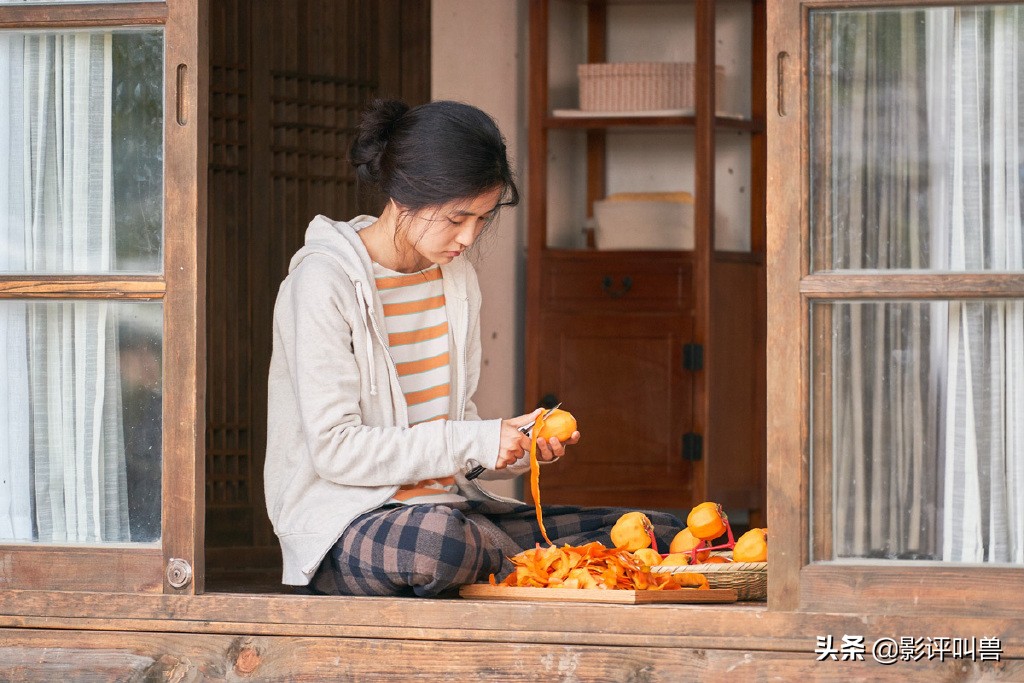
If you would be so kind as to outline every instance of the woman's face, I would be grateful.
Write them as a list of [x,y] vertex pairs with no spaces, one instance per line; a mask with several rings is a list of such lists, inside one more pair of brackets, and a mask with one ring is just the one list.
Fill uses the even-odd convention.
[[502,192],[500,187],[473,198],[456,200],[437,207],[427,207],[406,216],[407,225],[404,233],[409,247],[419,256],[421,268],[431,264],[446,265],[472,245],[497,210]]

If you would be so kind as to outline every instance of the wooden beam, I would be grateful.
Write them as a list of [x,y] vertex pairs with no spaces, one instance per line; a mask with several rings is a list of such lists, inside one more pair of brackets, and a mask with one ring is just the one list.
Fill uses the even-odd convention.
[[50,276],[28,278],[24,276],[16,277],[0,277],[0,298],[99,299],[159,299],[165,295],[165,285],[161,277],[143,277],[128,279],[114,279],[98,276]]
[[16,545],[0,546],[0,589],[47,589],[57,585],[72,589],[95,591],[159,591],[161,585],[162,565],[160,548],[123,544],[81,547],[71,546],[55,546],[25,543]]
[[767,106],[767,179],[771,192],[767,194],[766,290],[767,306],[767,359],[766,372],[767,400],[767,503],[772,540],[769,550],[769,605],[774,609],[795,609],[799,600],[799,569],[806,564],[807,528],[807,490],[806,433],[803,384],[806,376],[806,352],[802,304],[799,289],[805,254],[802,226],[806,225],[805,185],[800,173],[806,152],[802,126],[801,87],[802,16],[798,0],[774,0],[767,4],[767,91],[771,96]]
[[441,641],[523,642],[606,645],[650,644],[660,647],[726,648],[749,651],[800,651],[811,657],[816,634],[861,634],[870,640],[882,637],[919,636],[1000,637],[1005,657],[1024,658],[1024,617],[984,614],[968,604],[950,604],[944,612],[917,616],[898,614],[776,612],[751,602],[719,606],[691,605],[611,605],[552,603],[515,603],[457,599],[438,600],[284,595],[228,594],[191,595],[71,592],[0,590],[0,626],[102,629],[106,630],[229,633],[258,633],[272,635],[320,635]]
[[866,272],[849,271],[837,272],[819,272],[804,277],[800,283],[800,292],[810,299],[857,299],[869,297],[873,300],[884,299],[934,299],[1017,298],[1024,297],[1024,273],[978,273],[890,272],[873,270]]
[[814,641],[793,651],[737,649],[722,645],[700,648],[666,648],[643,643],[618,646],[591,646],[572,643],[551,644],[511,640],[503,644],[452,641],[430,642],[385,639],[166,633],[118,633],[65,630],[1,630],[0,669],[13,673],[14,680],[201,680],[358,680],[362,681],[413,680],[501,681],[516,680],[641,680],[645,681],[722,680],[838,680],[852,678],[877,681],[934,680],[1022,680],[1024,664],[1021,660],[983,661],[949,657],[879,663],[868,649],[862,661],[817,660]]
[[193,579],[178,589],[165,582],[166,592],[202,592],[205,500],[204,465],[206,373],[206,282],[209,64],[206,14],[208,7],[206,0],[176,0],[171,3],[166,32],[165,86],[167,107],[164,123],[165,157],[165,241],[164,266],[166,275],[164,375],[162,529],[165,565],[175,558],[189,563]]
[[75,3],[28,5],[0,5],[0,29],[44,29],[59,30],[73,28],[162,25],[166,22],[168,14],[167,4],[163,2],[135,2],[131,3]]

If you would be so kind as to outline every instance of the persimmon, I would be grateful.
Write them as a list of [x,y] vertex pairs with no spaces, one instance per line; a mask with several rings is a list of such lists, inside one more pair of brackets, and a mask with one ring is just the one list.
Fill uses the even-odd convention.
[[727,558],[719,555],[714,555],[704,560],[705,565],[706,564],[728,563],[731,561]]
[[727,519],[721,505],[713,502],[703,502],[692,509],[687,517],[687,527],[695,538],[709,541],[717,538],[726,532],[726,525]]
[[691,559],[691,563],[696,562],[701,562],[709,557],[710,551],[700,549],[706,546],[706,542],[694,536],[688,527],[683,529],[677,533],[670,544],[669,553],[686,553]]
[[622,515],[613,526],[610,533],[611,539],[616,548],[634,551],[644,548],[650,547],[652,543],[653,525],[650,520],[643,512],[633,511]]
[[662,559],[661,555],[655,550],[651,548],[641,548],[633,552],[633,557],[644,565],[649,567],[657,565],[661,563]]
[[670,575],[674,584],[680,588],[710,589],[708,580],[704,574],[689,572],[679,572]]
[[537,434],[537,438],[547,440],[553,437],[557,438],[561,443],[569,440],[577,429],[577,422],[573,415],[565,410],[555,409],[549,414],[547,414],[543,421],[538,425]]
[[765,562],[767,559],[767,528],[753,528],[740,536],[736,541],[735,547],[733,549],[733,560],[737,562]]
[[660,565],[667,566],[678,566],[690,564],[691,558],[690,553],[679,552],[675,553],[671,553],[667,555],[661,560]]

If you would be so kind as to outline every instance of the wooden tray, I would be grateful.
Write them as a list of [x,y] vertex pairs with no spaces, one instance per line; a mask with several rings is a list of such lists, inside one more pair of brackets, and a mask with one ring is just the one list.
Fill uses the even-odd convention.
[[489,600],[587,602],[595,602],[617,604],[699,603],[721,603],[737,601],[737,590],[730,588],[708,589],[648,590],[561,589],[524,587],[492,586],[488,584],[473,584],[464,586],[460,590],[460,597]]

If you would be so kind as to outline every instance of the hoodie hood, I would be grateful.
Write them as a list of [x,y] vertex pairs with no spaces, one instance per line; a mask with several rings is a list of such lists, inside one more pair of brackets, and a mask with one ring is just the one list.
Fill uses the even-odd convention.
[[317,215],[310,223],[306,231],[304,246],[295,253],[289,264],[289,273],[293,271],[305,258],[312,254],[321,254],[330,256],[338,262],[353,281],[365,280],[373,274],[371,260],[361,240],[358,236],[358,232],[374,223],[376,218],[366,215],[357,216],[350,221],[334,221],[322,215]]
[[357,232],[375,223],[376,218],[365,215],[357,216],[349,222],[332,220],[322,215],[317,215],[308,226],[305,236],[305,245],[292,256],[289,266],[289,274],[293,271],[309,256],[315,254],[328,256],[340,265],[353,284],[361,316],[363,332],[366,338],[366,361],[370,371],[370,396],[378,394],[372,339],[376,336],[380,344],[387,348],[385,338],[376,321],[383,318],[383,308],[372,284],[372,262]]

